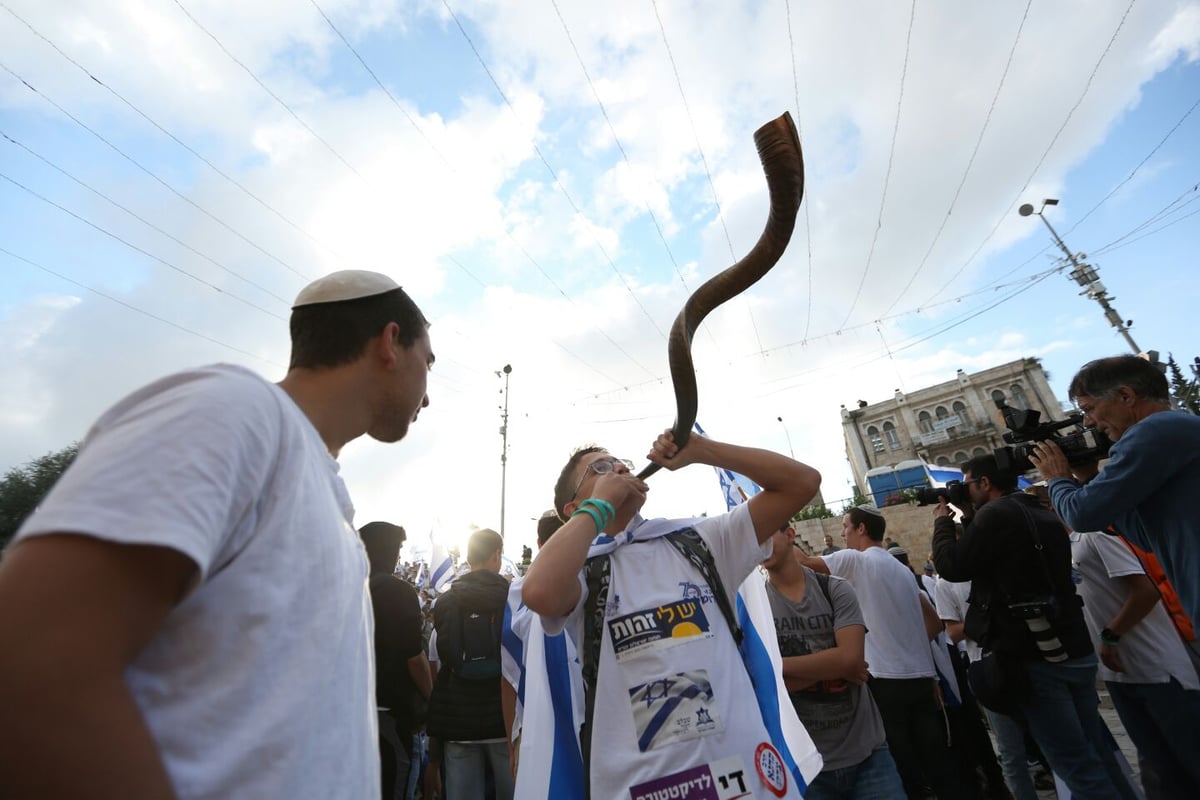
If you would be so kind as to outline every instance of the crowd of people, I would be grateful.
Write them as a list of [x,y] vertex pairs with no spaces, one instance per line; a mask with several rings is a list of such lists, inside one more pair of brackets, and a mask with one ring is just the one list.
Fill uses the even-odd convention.
[[[846,509],[840,544],[827,535],[819,556],[798,543],[793,521],[820,488],[817,470],[777,453],[694,436],[681,445],[666,431],[649,447],[649,461],[670,471],[700,464],[745,477],[762,489],[722,514],[703,518],[644,518],[648,487],[625,460],[596,445],[574,450],[552,486],[553,506],[538,522],[538,552],[523,577],[501,576],[503,538],[488,528],[470,535],[464,571],[436,598],[399,559],[404,528],[381,520],[355,529],[352,502],[336,468],[339,450],[359,435],[398,442],[429,401],[425,380],[434,360],[426,319],[401,287],[377,272],[342,271],[313,282],[297,296],[290,323],[293,349],[287,376],[274,385],[239,367],[215,366],[169,376],[123,399],[93,426],[74,464],[23,527],[0,565],[0,753],[0,796],[9,797],[575,798],[1036,798],[1031,762],[1041,762],[1079,798],[1200,798],[1200,681],[1193,623],[1200,611],[1200,525],[1190,507],[1200,492],[1200,418],[1171,410],[1165,379],[1152,364],[1132,356],[1102,359],[1082,367],[1069,388],[1085,419],[1115,442],[1107,463],[1074,463],[1051,441],[1039,442],[1031,458],[1044,484],[1020,493],[1012,463],[983,455],[964,464],[962,486],[932,509],[933,550],[917,572],[873,505]],[[1140,788],[1121,769],[1098,712],[1097,680],[1102,681],[1139,755]]]

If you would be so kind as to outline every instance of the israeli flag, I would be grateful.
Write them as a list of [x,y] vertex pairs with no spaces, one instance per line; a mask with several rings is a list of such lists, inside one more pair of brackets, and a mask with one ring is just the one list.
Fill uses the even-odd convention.
[[429,582],[436,591],[440,592],[450,584],[455,576],[453,561],[446,547],[439,541],[432,541],[432,554],[430,562],[430,578]]
[[584,691],[581,670],[574,641],[564,630],[553,636],[545,634],[540,617],[525,606],[521,598],[522,576],[512,582],[505,611],[501,648],[503,677],[512,685],[517,696],[512,736],[520,741],[520,759],[514,795],[521,798],[552,798],[556,800],[583,800],[585,780],[578,731],[584,716]]
[[[779,752],[793,778],[804,791],[822,770],[823,760],[795,711],[782,678],[782,659],[775,634],[774,620],[762,575],[757,571],[751,573],[739,587],[736,600],[738,620],[745,636],[740,647],[742,658],[751,677],[760,711],[774,745]],[[755,482],[727,469],[715,468],[729,511],[744,502],[762,490]],[[707,435],[697,423],[694,429],[701,435]]]

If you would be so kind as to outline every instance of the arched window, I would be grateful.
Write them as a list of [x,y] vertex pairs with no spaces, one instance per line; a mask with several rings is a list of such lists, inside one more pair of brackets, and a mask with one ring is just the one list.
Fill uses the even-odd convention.
[[894,425],[890,420],[883,423],[883,431],[888,447],[892,450],[899,450],[901,446],[897,432]]
[[939,405],[936,409],[935,413],[938,420],[946,419],[949,415],[949,413],[945,407]]
[[1013,399],[1013,405],[1022,410],[1030,408],[1029,402],[1023,389],[1019,384],[1013,384],[1010,388],[1011,395]]
[[932,418],[929,412],[923,410],[918,415],[918,421],[920,430],[924,433],[932,433],[933,429]]
[[991,396],[994,402],[999,403],[1004,402],[1006,398],[1002,390],[996,389],[991,392]]
[[969,458],[965,452],[960,451],[955,453],[954,458],[954,464],[960,465],[966,462]]
[[977,457],[986,456],[987,454],[986,450],[980,447],[975,447],[972,452],[972,458]]
[[961,401],[955,401],[952,406],[954,414],[960,417],[963,427],[970,426],[971,422],[970,418],[966,405]]
[[945,456],[938,456],[935,463],[939,466],[952,466],[951,462],[949,458]]
[[883,441],[878,428],[872,425],[867,428],[867,435],[871,442],[874,452],[879,453],[884,452],[885,448]]

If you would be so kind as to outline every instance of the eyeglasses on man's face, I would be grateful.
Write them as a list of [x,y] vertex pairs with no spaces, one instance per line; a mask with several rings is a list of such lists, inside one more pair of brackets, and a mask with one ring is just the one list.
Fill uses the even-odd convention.
[[597,476],[607,474],[615,469],[617,465],[621,465],[625,467],[627,471],[632,471],[634,467],[633,462],[628,460],[611,457],[596,459],[588,464],[570,499],[574,500],[578,494],[583,482],[587,479],[589,471],[597,475]]

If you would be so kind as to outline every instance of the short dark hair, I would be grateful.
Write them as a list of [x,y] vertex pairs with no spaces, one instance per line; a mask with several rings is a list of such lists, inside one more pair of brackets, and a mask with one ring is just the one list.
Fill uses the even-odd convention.
[[555,510],[552,509],[545,512],[538,521],[537,526],[537,541],[539,548],[564,524]]
[[1073,400],[1080,395],[1101,398],[1111,397],[1120,386],[1125,385],[1131,388],[1138,397],[1164,403],[1170,403],[1169,387],[1164,373],[1155,365],[1143,358],[1132,355],[1118,355],[1088,362],[1074,376],[1068,390],[1069,398]]
[[603,452],[604,448],[594,444],[580,447],[574,451],[562,469],[554,488],[554,508],[560,519],[565,523],[565,505],[571,501],[571,494],[575,489],[573,472],[584,456],[592,453]]
[[412,299],[400,287],[383,293],[359,299],[306,305],[293,309],[289,323],[292,345],[289,369],[301,368],[314,369],[335,367],[352,362],[362,354],[369,340],[376,336],[391,322],[399,325],[399,343],[405,348],[411,347],[428,328],[429,323]]
[[370,572],[375,573],[385,572],[389,574],[395,571],[400,549],[406,538],[406,532],[402,527],[383,521],[375,521],[366,524],[359,531],[370,565]]
[[962,464],[961,468],[964,475],[968,473],[976,480],[986,476],[994,487],[1001,491],[1014,491],[1017,487],[1017,473],[1010,468],[1006,469],[1000,467],[994,454],[985,454],[968,460]]
[[847,512],[852,526],[864,525],[868,537],[874,541],[881,542],[886,528],[886,520],[878,510],[869,510],[861,506],[851,507]]
[[489,559],[494,553],[503,549],[503,538],[495,530],[483,528],[473,532],[468,540],[467,559],[468,564],[473,567],[481,565]]

